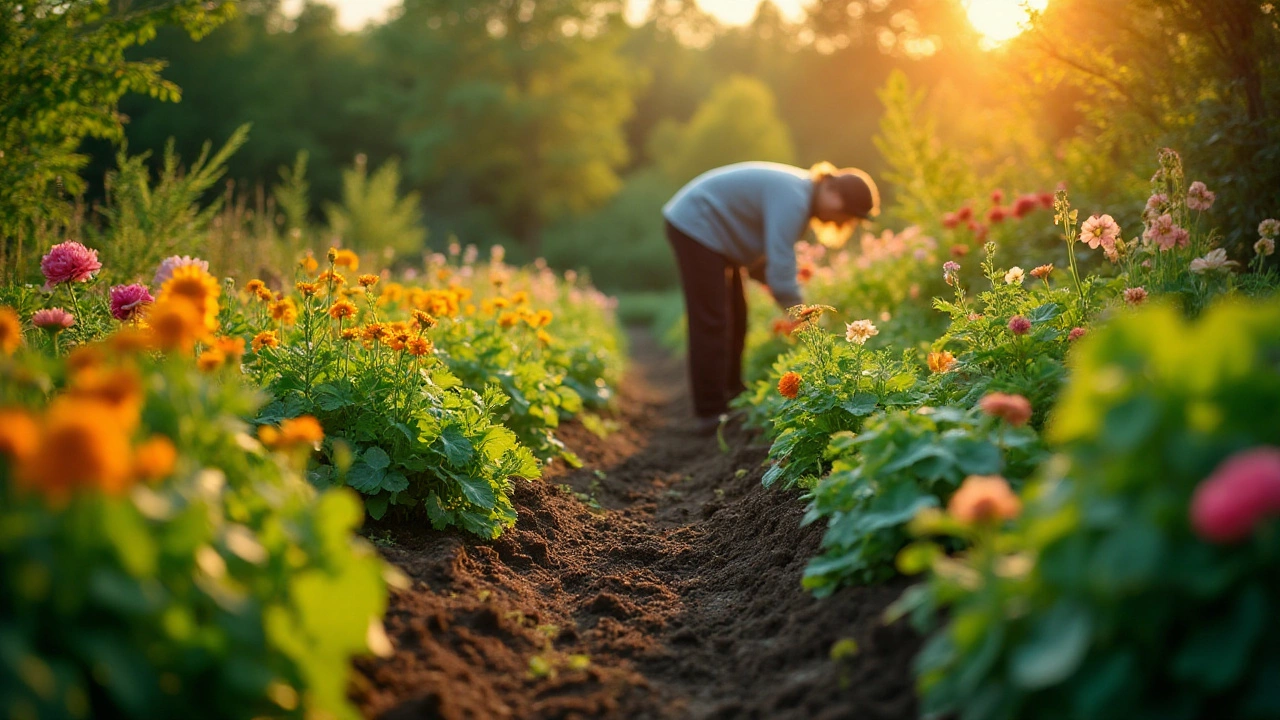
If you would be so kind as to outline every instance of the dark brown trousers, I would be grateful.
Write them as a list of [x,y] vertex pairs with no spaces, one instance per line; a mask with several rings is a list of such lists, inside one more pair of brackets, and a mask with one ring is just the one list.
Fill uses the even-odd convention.
[[742,360],[747,324],[747,312],[744,283],[747,269],[696,241],[667,222],[665,230],[678,262],[688,321],[688,366],[694,413],[700,417],[712,417],[726,412],[729,401],[745,389],[742,379]]

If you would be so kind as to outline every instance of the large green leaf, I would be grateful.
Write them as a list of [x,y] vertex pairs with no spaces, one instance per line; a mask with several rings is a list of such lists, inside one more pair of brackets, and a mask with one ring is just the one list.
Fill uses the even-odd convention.
[[1036,618],[1029,634],[1013,651],[1010,662],[1010,673],[1015,683],[1028,690],[1036,690],[1058,684],[1073,674],[1079,666],[1089,647],[1093,625],[1092,619],[1087,609],[1069,600],[1064,599],[1059,601],[1045,613]]
[[450,425],[444,428],[439,439],[442,452],[451,466],[461,469],[467,467],[474,458],[475,452],[471,442],[458,427]]

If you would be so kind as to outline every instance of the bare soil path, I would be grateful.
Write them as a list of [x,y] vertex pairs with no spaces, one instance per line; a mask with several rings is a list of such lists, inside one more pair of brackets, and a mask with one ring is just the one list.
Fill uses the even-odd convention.
[[[920,641],[907,627],[882,625],[882,610],[899,595],[904,585],[848,589],[817,601],[799,587],[802,569],[819,544],[820,528],[799,528],[803,505],[794,493],[761,488],[765,452],[740,428],[726,431],[727,453],[715,440],[693,436],[681,363],[664,353],[645,334],[632,337],[633,368],[622,387],[616,431],[602,439],[575,424],[560,435],[585,461],[583,469],[554,468],[542,482],[519,482],[514,497],[520,521],[498,541],[483,542],[464,535],[401,527],[375,531],[385,556],[412,579],[412,588],[394,594],[385,625],[396,650],[391,658],[360,662],[353,695],[370,718],[762,718],[896,720],[916,717],[909,668]],[[858,643],[856,655],[833,662],[832,644],[846,638]]]

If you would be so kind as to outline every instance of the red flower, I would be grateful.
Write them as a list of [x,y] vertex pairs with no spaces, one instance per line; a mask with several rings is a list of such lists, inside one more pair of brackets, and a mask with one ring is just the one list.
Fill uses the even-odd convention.
[[1196,488],[1191,501],[1189,514],[1193,530],[1202,539],[1219,544],[1236,542],[1249,536],[1261,520],[1280,514],[1280,449],[1273,447],[1260,447],[1238,453],[1219,465],[1215,471]]
[[1054,197],[1053,193],[1043,192],[1038,195],[1038,202],[1046,209],[1052,210],[1054,206]]
[[989,223],[994,224],[1000,223],[1006,218],[1009,213],[1008,209],[1000,205],[996,205],[989,210],[986,217]]
[[967,245],[961,244],[951,245],[950,253],[953,258],[961,258],[965,256],[970,252],[970,247]]
[[999,205],[1003,202],[1004,198],[1004,192],[1000,189],[995,189],[991,194],[991,200],[993,205]]
[[966,222],[972,219],[973,215],[973,211],[971,207],[966,205],[960,208],[956,213],[957,219],[962,222]]
[[1087,334],[1087,330],[1082,327],[1075,327],[1069,332],[1068,339],[1069,341],[1073,342]]
[[956,228],[960,224],[960,219],[956,212],[948,212],[943,216],[942,223],[945,228],[950,229]]
[[974,223],[970,223],[970,228],[974,233],[976,240],[981,241],[985,240],[988,236],[989,232],[989,226]]
[[1021,219],[1038,209],[1040,204],[1036,195],[1024,194],[1015,201],[1012,212],[1015,218]]

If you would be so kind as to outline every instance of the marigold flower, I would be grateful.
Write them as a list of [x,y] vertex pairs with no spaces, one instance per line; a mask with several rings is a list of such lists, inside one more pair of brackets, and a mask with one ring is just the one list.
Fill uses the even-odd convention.
[[931,372],[936,373],[944,373],[949,371],[957,361],[953,354],[948,351],[939,351],[937,352],[930,352],[927,356],[927,363]]
[[1270,257],[1275,251],[1275,240],[1270,238],[1261,238],[1254,244],[1253,248],[1256,255],[1263,257]]
[[111,369],[88,368],[77,373],[63,395],[68,400],[97,403],[115,413],[117,424],[131,431],[139,422],[144,396],[144,390],[141,378],[133,368],[124,367]]
[[994,392],[983,397],[979,404],[983,412],[991,416],[1000,418],[1014,426],[1022,426],[1030,420],[1032,413],[1030,402],[1023,395]]
[[30,320],[34,326],[55,333],[60,332],[75,325],[75,319],[72,314],[61,308],[49,308],[36,311]]
[[11,355],[21,346],[23,338],[21,322],[17,313],[12,307],[0,306],[0,354]]
[[1144,303],[1148,296],[1148,294],[1144,287],[1125,288],[1123,295],[1126,303],[1132,306],[1138,306]]
[[542,345],[550,345],[553,340],[552,336],[544,330],[540,329],[536,333],[536,337]]
[[136,447],[134,451],[132,474],[136,478],[150,482],[155,482],[169,477],[173,472],[176,465],[177,455],[177,449],[169,438],[157,434],[149,438]]
[[1232,267],[1238,266],[1237,262],[1229,260],[1225,250],[1221,248],[1215,248],[1202,257],[1194,259],[1190,262],[1189,268],[1192,273],[1197,274],[1220,272],[1228,273]]
[[1013,284],[1022,285],[1025,279],[1025,274],[1022,268],[1015,266],[1005,273],[1004,280],[1007,284]]
[[420,310],[414,310],[412,316],[414,320],[422,330],[429,330],[435,328],[439,323],[429,314]]
[[0,409],[0,455],[5,455],[12,461],[19,462],[31,455],[37,445],[39,438],[39,427],[34,417],[22,409],[12,408],[8,409]]
[[1258,227],[1258,232],[1261,237],[1267,239],[1275,239],[1280,236],[1280,220],[1269,218],[1262,221]]
[[407,332],[399,331],[390,332],[383,342],[394,351],[403,351],[406,347],[408,342],[412,336]]
[[345,341],[354,341],[360,336],[359,328],[353,327],[346,327],[348,328],[343,328],[340,334],[340,338]]
[[300,294],[305,297],[312,297],[318,294],[321,288],[320,284],[317,282],[298,282],[294,285]]
[[147,288],[139,283],[129,285],[120,285],[112,287],[109,294],[110,312],[114,319],[124,322],[136,319],[144,312],[146,307],[156,301]]
[[299,266],[305,273],[314,273],[318,268],[318,262],[314,256],[309,252],[299,259]]
[[957,520],[969,524],[982,524],[1012,519],[1018,516],[1021,510],[1021,502],[1003,477],[994,475],[988,476],[973,475],[966,478],[948,503],[948,513]]
[[434,347],[431,341],[420,336],[411,338],[406,342],[406,348],[410,355],[419,357],[430,353]]
[[553,313],[549,310],[544,309],[538,311],[535,316],[536,318],[538,327],[546,327],[553,321],[554,317]]
[[39,491],[55,501],[62,502],[71,491],[84,487],[97,488],[115,495],[127,488],[131,465],[128,430],[120,424],[116,412],[100,402],[60,399],[52,404],[46,414],[36,447],[18,465],[15,475],[19,485],[27,489]]
[[218,348],[208,348],[201,353],[197,358],[197,367],[204,372],[211,372],[221,367],[226,361],[226,354]]
[[255,353],[259,352],[264,348],[273,348],[279,346],[279,339],[275,330],[261,331],[251,340],[251,348]]
[[330,254],[330,260],[335,266],[346,267],[353,272],[358,271],[359,259],[354,251],[347,249],[336,250],[336,252],[331,249]]
[[502,313],[498,317],[498,323],[500,327],[507,328],[513,327],[520,322],[520,314],[513,312],[507,311]]
[[171,278],[178,267],[194,267],[208,274],[209,266],[207,261],[189,256],[179,256],[175,255],[164,259],[158,267],[150,286],[161,289]]
[[878,334],[878,328],[869,320],[862,319],[851,323],[846,323],[846,341],[852,343],[859,345],[863,345],[872,337]]
[[228,356],[229,359],[237,359],[245,353],[245,342],[243,338],[239,337],[217,337],[214,342],[214,346]]
[[794,372],[788,372],[780,378],[778,385],[778,392],[784,397],[790,399],[795,399],[799,392],[802,383],[802,379],[800,375]]
[[1054,265],[1051,263],[1044,265],[1038,266],[1032,270],[1030,274],[1037,279],[1045,280],[1050,276],[1054,269]]
[[202,315],[203,322],[206,330],[211,332],[217,329],[218,300],[221,290],[217,280],[197,265],[183,265],[173,269],[171,276],[161,288],[159,300],[163,301],[177,299],[185,300]]
[[287,297],[272,303],[269,307],[269,313],[273,320],[277,320],[283,324],[288,325],[295,323],[297,319],[297,308],[291,297]]
[[1192,497],[1189,512],[1192,528],[1198,536],[1210,542],[1221,544],[1238,542],[1248,537],[1262,520],[1280,515],[1280,448],[1267,446],[1255,448],[1237,453],[1220,464],[1211,475],[1199,484]]
[[317,277],[317,282],[323,284],[327,283],[336,286],[341,286],[346,283],[346,279],[344,275],[335,271],[330,270],[326,270]]
[[1087,330],[1082,327],[1075,327],[1068,333],[1068,339],[1070,342],[1074,342],[1087,334]]
[[1188,190],[1187,204],[1188,208],[1198,211],[1206,211],[1210,209],[1214,203],[1216,196],[1214,192],[1208,190],[1206,185],[1201,181],[1193,181]]
[[1094,215],[1082,222],[1080,240],[1085,243],[1092,249],[1097,249],[1100,245],[1105,248],[1111,248],[1121,233],[1120,227],[1109,214]]
[[269,426],[261,426],[258,432],[259,438],[264,444],[273,449],[285,449],[302,446],[314,446],[324,439],[324,432],[319,422],[314,416],[304,415],[299,417],[285,420],[276,428]]
[[333,319],[340,320],[355,316],[357,309],[353,303],[347,300],[340,300],[332,305],[328,310],[328,313]]
[[74,241],[67,241],[53,246],[41,261],[41,271],[46,280],[43,290],[48,291],[57,285],[75,282],[88,282],[103,266],[98,260],[96,251]]
[[255,291],[256,298],[262,302],[271,302],[276,299],[271,290],[264,286]]
[[1026,334],[1032,329],[1032,322],[1027,318],[1019,315],[1020,316],[1013,316],[1008,323],[1008,329],[1015,335],[1021,336]]
[[372,287],[378,283],[380,278],[376,275],[372,274],[360,274],[357,279],[359,285],[366,288]]
[[182,297],[158,301],[149,314],[147,320],[154,343],[159,349],[188,351],[196,342],[207,335],[204,315],[192,303]]
[[372,342],[380,339],[386,336],[387,332],[385,325],[375,322],[362,327],[360,332],[363,340]]
[[244,290],[247,294],[256,295],[261,290],[265,289],[266,287],[265,283],[259,279],[251,279],[245,285]]

